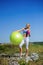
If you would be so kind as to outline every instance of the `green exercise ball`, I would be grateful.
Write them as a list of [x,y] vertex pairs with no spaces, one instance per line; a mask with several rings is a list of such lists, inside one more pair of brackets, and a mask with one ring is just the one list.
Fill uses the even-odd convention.
[[10,36],[10,40],[12,44],[16,45],[20,44],[23,39],[23,35],[21,33],[17,32],[12,32]]

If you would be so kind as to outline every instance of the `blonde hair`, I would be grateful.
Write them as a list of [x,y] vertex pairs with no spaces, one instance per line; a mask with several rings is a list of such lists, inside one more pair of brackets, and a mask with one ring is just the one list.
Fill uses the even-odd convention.
[[31,25],[29,24],[25,24],[29,26]]
[[30,24],[26,24],[26,28],[30,28]]

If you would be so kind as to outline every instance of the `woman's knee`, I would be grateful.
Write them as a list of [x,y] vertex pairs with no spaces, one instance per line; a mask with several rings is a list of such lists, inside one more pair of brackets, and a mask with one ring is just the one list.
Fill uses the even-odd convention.
[[22,40],[22,41],[19,45],[19,46],[21,49],[24,43],[24,40]]
[[20,43],[19,48],[22,48],[22,45]]
[[27,51],[28,50],[28,46],[26,46]]
[[30,48],[29,47],[29,42],[27,42],[26,45],[26,49]]

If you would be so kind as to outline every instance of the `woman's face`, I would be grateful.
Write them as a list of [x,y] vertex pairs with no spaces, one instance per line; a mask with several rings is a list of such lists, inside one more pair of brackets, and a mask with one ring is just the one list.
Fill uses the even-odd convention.
[[26,24],[26,28],[30,28],[30,24]]

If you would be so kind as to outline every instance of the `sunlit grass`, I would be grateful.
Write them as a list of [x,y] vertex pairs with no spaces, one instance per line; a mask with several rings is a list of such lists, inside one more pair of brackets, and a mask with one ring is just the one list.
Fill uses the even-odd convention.
[[[27,63],[23,60],[17,61],[20,63],[18,64],[24,65],[22,64],[27,65],[43,65],[43,43],[42,45],[40,44],[34,44],[30,43],[28,51],[29,53],[30,54],[34,52],[39,54],[39,56],[40,56],[38,61],[30,61],[26,64]],[[9,44],[2,44],[4,45],[0,45],[0,54],[3,53],[10,54],[8,55],[12,54],[13,55],[15,53],[19,53],[19,46],[17,46]],[[0,57],[0,65],[8,65],[8,61],[9,63],[8,58],[4,58],[6,57],[2,58],[4,57]],[[25,45],[23,47],[23,53],[26,52]]]

